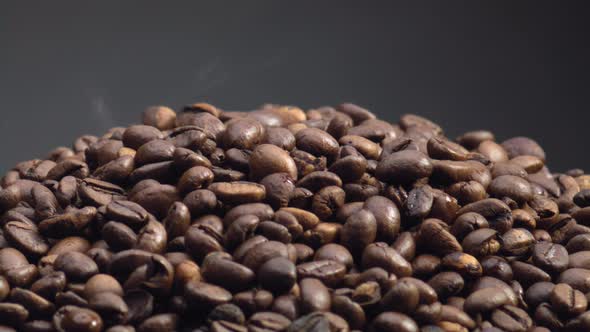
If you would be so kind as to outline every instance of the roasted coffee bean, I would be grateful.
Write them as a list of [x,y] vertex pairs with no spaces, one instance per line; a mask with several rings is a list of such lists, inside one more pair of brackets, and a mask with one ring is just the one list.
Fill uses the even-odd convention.
[[455,272],[442,272],[437,274],[430,279],[428,283],[436,292],[439,298],[443,299],[447,298],[451,296],[458,295],[463,289],[465,284],[464,280],[460,274]]
[[493,311],[491,315],[491,321],[493,325],[505,331],[527,331],[533,326],[533,322],[527,312],[517,307],[509,305],[505,305]]
[[570,315],[578,315],[586,311],[587,307],[587,300],[583,293],[578,290],[572,288],[570,285],[561,283],[556,285],[555,286],[549,296],[550,301],[552,308],[558,312],[563,313]]
[[459,215],[470,212],[474,212],[479,214],[485,218],[491,228],[495,229],[501,233],[508,231],[512,226],[513,222],[510,208],[503,202],[497,199],[492,198],[488,198],[467,205],[461,208],[457,213]]
[[301,292],[301,308],[302,312],[307,313],[315,311],[329,311],[331,304],[331,297],[328,290],[324,284],[320,280],[313,278],[307,278],[302,280],[301,280],[299,284]]
[[255,273],[247,267],[238,263],[233,262],[230,255],[218,252],[214,252],[209,254],[202,263],[201,273],[204,278],[211,283],[218,285],[233,291],[239,291],[248,288],[255,278]]
[[348,217],[341,231],[341,242],[350,249],[353,254],[360,254],[364,249],[364,248],[375,240],[377,235],[377,223],[373,214],[367,210],[362,209]]
[[454,235],[442,226],[442,221],[435,219],[426,219],[421,225],[416,239],[418,243],[433,252],[441,255],[445,255],[453,252],[462,251],[461,245],[457,240]]
[[526,229],[513,228],[505,233],[501,236],[502,240],[502,251],[508,256],[528,256],[535,242],[533,235]]
[[535,308],[539,305],[544,302],[549,302],[551,294],[555,286],[556,285],[550,282],[539,282],[530,286],[527,290],[525,294],[525,298],[526,302],[530,308]]
[[176,113],[171,109],[165,106],[152,106],[145,109],[142,115],[142,121],[144,125],[152,126],[157,128],[161,130],[167,130],[171,129],[175,126],[176,118]]
[[147,319],[141,323],[138,327],[137,331],[140,332],[157,332],[155,331],[170,332],[175,331],[179,322],[178,316],[175,314],[167,313],[152,316]]
[[371,326],[371,331],[380,332],[394,331],[407,332],[415,332],[419,331],[419,328],[415,321],[408,316],[397,312],[385,312],[380,314],[372,321]]
[[476,291],[470,294],[466,299],[464,306],[465,311],[469,314],[473,314],[482,313],[488,312],[502,306],[510,303],[510,298],[500,289],[491,287],[489,288],[484,288]]
[[559,273],[568,268],[569,261],[568,252],[562,245],[549,242],[539,242],[533,246],[532,257],[533,263],[540,268],[551,273]]
[[534,265],[518,261],[514,261],[511,266],[514,274],[514,278],[526,287],[534,283],[544,281],[550,281],[551,277],[548,273],[535,266]]
[[297,272],[294,264],[286,258],[282,257],[276,257],[265,262],[258,271],[258,280],[262,287],[276,293],[283,293],[289,291],[294,286],[297,279]]
[[128,312],[128,307],[121,296],[110,292],[105,292],[103,293],[95,293],[88,298],[89,307],[100,315],[106,325],[112,325],[121,324],[126,321]]
[[84,281],[98,273],[98,267],[94,261],[91,258],[84,254],[76,252],[67,252],[60,255],[55,259],[54,268],[57,271],[62,271],[66,274],[67,278],[77,281]]
[[488,256],[481,259],[481,263],[484,275],[496,278],[507,282],[513,279],[513,272],[511,267],[509,263],[504,258],[497,256]]
[[99,315],[95,311],[70,305],[67,305],[60,308],[53,316],[53,324],[58,331],[81,331],[98,332],[103,330],[103,321]]
[[272,207],[277,209],[288,206],[295,190],[295,186],[293,178],[287,173],[275,173],[267,176],[263,178],[260,182],[265,188],[266,194],[266,200]]
[[299,279],[308,278],[317,278],[327,286],[334,286],[340,284],[346,273],[346,266],[338,262],[329,260],[315,260],[313,261],[297,265],[297,275]]
[[232,297],[230,292],[220,287],[203,282],[195,281],[189,281],[185,287],[185,296],[191,306],[204,310],[211,309],[216,306],[230,301]]
[[379,179],[383,181],[395,183],[406,184],[411,183],[421,178],[430,176],[433,170],[433,166],[429,159],[423,154],[417,151],[405,150],[391,154],[380,161],[375,173]]

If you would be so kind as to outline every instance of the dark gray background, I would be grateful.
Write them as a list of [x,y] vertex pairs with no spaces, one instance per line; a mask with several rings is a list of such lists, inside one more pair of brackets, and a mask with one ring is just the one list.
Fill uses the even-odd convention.
[[0,171],[5,171],[18,161],[42,156],[55,146],[68,145],[79,135],[86,133],[100,134],[110,127],[137,122],[141,111],[150,104],[162,104],[177,108],[186,103],[208,101],[226,109],[251,109],[265,102],[292,104],[308,107],[351,101],[364,105],[386,119],[397,120],[402,113],[411,112],[428,117],[441,124],[452,138],[465,130],[484,128],[495,131],[500,140],[517,135],[531,136],[545,146],[552,169],[559,171],[574,167],[590,168],[588,143],[590,56],[588,10],[571,2],[552,2],[551,6],[536,2],[433,2],[428,5],[388,2],[327,2],[245,1],[198,3],[118,1],[111,5],[85,2],[15,2],[2,2],[0,10]]

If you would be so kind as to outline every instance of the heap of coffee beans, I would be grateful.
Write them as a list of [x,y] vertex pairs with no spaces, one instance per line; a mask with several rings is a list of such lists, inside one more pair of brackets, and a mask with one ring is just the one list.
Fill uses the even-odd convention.
[[297,107],[266,105],[251,113],[223,111],[207,103],[186,106],[178,113],[164,106],[150,107],[143,114],[143,124],[112,129],[102,136],[81,136],[69,147],[56,148],[47,157],[18,163],[0,181],[0,331],[130,332],[173,331],[215,332],[428,331],[590,331],[590,176],[578,169],[556,174],[547,170],[544,150],[531,138],[517,137],[497,143],[491,131],[470,131],[451,141],[437,124],[416,115],[404,115],[397,124],[386,123],[361,106],[347,104],[304,111]]

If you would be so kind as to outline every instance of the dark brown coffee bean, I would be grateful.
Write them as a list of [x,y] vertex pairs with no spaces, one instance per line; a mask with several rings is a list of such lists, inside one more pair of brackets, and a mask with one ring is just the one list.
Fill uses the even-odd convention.
[[31,291],[20,288],[13,288],[10,293],[9,301],[22,305],[28,311],[31,316],[36,317],[50,317],[54,313],[55,309],[55,305],[44,298]]
[[76,252],[68,252],[58,256],[54,263],[55,270],[64,272],[69,280],[84,281],[98,273],[98,267],[92,259],[84,254]]
[[161,131],[156,128],[151,126],[140,125],[136,125],[130,127],[126,129],[123,135],[123,144],[127,147],[129,147],[136,150],[146,143],[150,142],[150,141],[163,138]]
[[464,280],[459,273],[453,272],[441,272],[432,277],[428,282],[428,283],[436,292],[439,298],[445,299],[451,296],[457,295],[463,290],[464,284]]
[[531,264],[525,263],[518,261],[512,262],[512,269],[514,274],[514,278],[526,287],[534,283],[544,281],[551,281],[551,276],[546,272]]
[[364,248],[375,240],[377,233],[377,223],[373,214],[367,210],[362,209],[348,217],[341,231],[341,243],[347,247],[354,254],[361,254]]
[[272,312],[259,312],[251,316],[247,324],[248,330],[254,332],[279,331],[283,331],[291,324],[291,320],[284,316],[280,314]]
[[444,255],[453,252],[462,251],[462,247],[454,236],[441,225],[442,221],[435,219],[427,219],[421,225],[417,237],[417,242],[427,248],[433,253]]
[[267,128],[265,136],[263,140],[264,143],[271,144],[288,151],[294,150],[295,146],[295,137],[288,129],[284,128],[272,127],[274,128]]
[[527,305],[531,308],[535,308],[539,305],[544,302],[550,302],[550,297],[554,287],[555,287],[555,284],[548,282],[539,282],[532,285],[526,290],[525,294],[525,298]]
[[104,274],[97,274],[90,278],[86,283],[84,287],[84,295],[87,299],[91,297],[95,294],[102,293],[112,293],[123,297],[123,291],[122,287],[118,281],[110,275]]
[[404,150],[390,155],[381,160],[376,170],[376,175],[380,180],[392,183],[399,183],[404,184],[411,183],[421,178],[430,176],[433,170],[432,164],[426,156],[418,151]]
[[487,188],[491,181],[491,174],[484,164],[476,161],[463,161],[441,160],[433,160],[432,165],[433,165],[432,176],[434,181],[443,184],[450,184],[458,182],[476,181],[486,188]]
[[500,249],[501,243],[497,237],[497,233],[495,230],[487,228],[483,228],[474,231],[470,233],[463,239],[462,244],[463,250],[467,253],[472,255],[476,257],[480,257],[492,255],[496,254]]
[[380,332],[394,331],[407,332],[418,332],[419,328],[415,321],[410,318],[410,317],[400,313],[394,312],[385,312],[380,314],[372,321],[371,326],[371,331]]
[[490,184],[489,191],[492,196],[499,198],[508,197],[520,204],[527,202],[533,198],[533,191],[528,181],[518,176],[507,175],[503,175],[495,178]]
[[237,182],[219,182],[211,184],[208,189],[215,194],[218,199],[226,204],[233,205],[258,202],[262,201],[265,197],[265,190],[264,186],[250,182],[241,181]]
[[287,173],[293,180],[297,180],[297,168],[295,163],[288,152],[274,145],[268,144],[261,144],[255,148],[250,156],[249,163],[251,177],[255,180],[259,180],[270,174],[277,173]]
[[576,289],[584,293],[588,293],[590,290],[590,270],[578,268],[572,268],[566,270],[559,275],[557,282],[567,284]]
[[130,193],[129,197],[131,201],[137,203],[150,213],[151,213],[160,218],[165,216],[173,203],[180,200],[178,193],[175,187],[168,185],[155,184],[139,190],[135,194]]
[[102,229],[101,233],[107,243],[108,243],[109,247],[116,251],[131,249],[136,245],[137,241],[137,236],[133,230],[125,224],[117,222],[112,221],[105,224]]
[[478,260],[474,257],[468,254],[463,253],[459,252],[455,252],[442,257],[442,267],[456,272],[460,274],[464,277],[471,278],[475,278],[480,277],[483,271],[481,266]]
[[510,265],[504,258],[497,256],[487,256],[480,260],[483,270],[483,274],[487,276],[493,277],[507,282],[513,279],[513,273],[512,269]]
[[559,273],[568,268],[569,259],[567,250],[561,245],[548,242],[539,242],[533,246],[532,257],[533,263],[540,268],[551,273]]
[[551,330],[558,330],[563,328],[564,324],[557,315],[552,309],[548,303],[543,303],[536,308],[534,315],[535,323],[548,328]]
[[470,315],[474,315],[480,313],[485,313],[494,310],[494,309],[510,303],[510,300],[506,293],[499,289],[495,288],[483,288],[472,293],[467,297],[464,306],[465,311]]
[[590,250],[590,234],[580,234],[575,236],[568,241],[566,246],[567,252],[571,254],[576,252]]
[[315,171],[306,175],[295,184],[299,187],[308,189],[313,192],[316,192],[325,187],[330,186],[335,186],[342,187],[342,181],[339,176],[334,173],[326,171]]
[[215,252],[209,254],[204,260],[202,265],[201,272],[202,276],[209,282],[213,284],[218,285],[226,289],[233,291],[240,291],[248,288],[255,279],[255,273],[247,267],[241,264],[234,262],[229,254]]
[[339,159],[330,166],[329,170],[334,173],[338,175],[344,182],[352,182],[361,179],[367,168],[367,162],[365,158],[361,156],[354,156],[350,155]]
[[517,307],[509,305],[505,305],[493,311],[491,317],[491,322],[496,326],[504,331],[529,331],[533,324],[533,322],[527,312]]
[[345,192],[340,187],[334,186],[329,186],[323,188],[316,193],[313,198],[312,203],[312,210],[320,219],[325,220],[329,220],[344,203],[345,201]]
[[67,305],[60,308],[53,316],[53,323],[56,329],[61,332],[76,331],[81,331],[98,332],[103,330],[103,322],[100,316],[95,312],[91,310],[70,305]]
[[308,278],[301,280],[299,284],[301,292],[301,308],[302,312],[307,313],[315,311],[329,311],[331,304],[331,297],[327,288],[320,280],[312,278]]
[[529,255],[535,242],[533,235],[526,229],[513,228],[505,233],[501,236],[502,240],[502,251],[508,256],[525,256],[525,257]]
[[194,281],[190,281],[186,284],[184,295],[190,305],[203,310],[210,309],[218,305],[229,302],[232,297],[228,291],[220,287],[203,282]]
[[39,233],[36,227],[27,223],[16,221],[10,221],[3,226],[3,233],[5,237],[12,245],[28,255],[39,256],[48,252],[49,246],[43,237]]
[[258,271],[259,268],[267,261],[273,258],[279,257],[288,258],[288,250],[286,245],[280,242],[274,241],[268,241],[260,243],[252,248],[246,253],[241,261],[244,265],[248,267],[254,271]]
[[318,279],[328,286],[334,286],[340,284],[346,273],[346,266],[338,262],[329,260],[315,260],[315,261],[304,263],[297,265],[297,274],[299,279],[308,278],[314,278]]
[[127,322],[131,324],[136,324],[140,323],[150,316],[152,313],[154,305],[154,301],[153,296],[149,293],[143,290],[132,290],[134,291],[129,291],[125,294],[124,299],[128,307]]
[[398,277],[404,277],[412,275],[412,266],[394,249],[390,247],[385,243],[374,243],[367,246],[364,250],[362,256],[362,264],[365,269],[373,267],[380,267],[391,273],[395,274]]
[[497,199],[491,198],[481,200],[467,205],[460,209],[457,213],[459,215],[470,212],[474,212],[479,214],[485,218],[488,222],[490,227],[502,233],[504,233],[512,227],[513,219],[512,221],[511,209],[503,202]]
[[150,164],[172,160],[174,154],[175,148],[174,144],[172,142],[165,140],[153,140],[144,144],[138,148],[134,158],[135,165],[138,167],[145,165]]
[[143,111],[142,117],[142,121],[144,125],[152,126],[157,128],[161,130],[167,130],[172,129],[175,125],[176,117],[176,113],[171,109],[165,106],[150,106]]
[[287,207],[293,195],[293,191],[295,190],[295,186],[294,181],[288,173],[275,173],[267,176],[263,178],[259,183],[265,187],[266,195],[266,201],[272,206],[277,209],[283,207]]
[[263,140],[265,134],[264,127],[256,120],[249,118],[244,118],[242,119],[235,119],[231,120],[226,123],[226,129],[222,134],[220,138],[223,145],[226,148],[252,149]]
[[314,260],[329,260],[341,263],[348,269],[353,266],[353,258],[349,251],[345,247],[338,244],[327,244],[319,248],[315,253]]
[[551,305],[553,309],[560,313],[564,313],[570,315],[578,315],[586,311],[587,307],[587,300],[583,293],[578,290],[572,288],[570,285],[561,283],[556,285],[551,292],[549,297]]
[[405,282],[398,282],[387,292],[381,300],[381,305],[388,311],[397,311],[410,314],[413,313],[418,306],[420,298],[420,294],[418,288],[413,283]]
[[233,303],[240,307],[244,312],[248,317],[255,312],[268,310],[271,306],[274,299],[272,293],[265,290],[252,289],[252,290],[247,291],[235,294],[233,299]]
[[101,317],[106,325],[112,325],[121,324],[126,321],[128,312],[128,306],[123,300],[121,296],[110,292],[106,292],[104,293],[97,293],[88,298],[90,308],[98,313]]
[[509,158],[513,158],[519,156],[526,155],[533,156],[537,157],[543,161],[545,161],[545,154],[542,148],[538,144],[538,143],[531,139],[526,137],[515,137],[502,142],[502,145],[508,154]]
[[219,251],[223,251],[220,241],[217,234],[209,228],[205,227],[200,227],[197,225],[192,225],[187,231],[185,235],[185,243],[188,252],[200,262],[205,256],[211,252]]
[[175,314],[166,313],[152,316],[147,319],[141,323],[138,327],[137,332],[155,332],[159,331],[166,332],[171,332],[176,331],[179,320],[178,316]]
[[282,257],[276,257],[265,262],[258,271],[258,281],[260,282],[261,286],[275,293],[284,293],[291,289],[297,280],[297,272],[294,264],[286,258]]

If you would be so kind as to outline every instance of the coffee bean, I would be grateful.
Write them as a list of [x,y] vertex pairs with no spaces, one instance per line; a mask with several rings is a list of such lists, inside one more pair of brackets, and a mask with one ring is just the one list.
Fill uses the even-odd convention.
[[419,331],[418,324],[417,326],[416,322],[406,315],[400,313],[394,312],[385,312],[380,314],[372,321],[371,325],[372,331],[379,332],[393,331],[408,332],[415,332]]
[[569,285],[561,283],[556,285],[555,286],[549,296],[550,302],[553,308],[558,312],[559,312],[571,315],[577,315],[583,313],[587,308],[587,300],[583,293],[578,290],[574,289]]
[[138,327],[137,331],[140,332],[157,332],[155,331],[170,332],[175,331],[179,322],[177,321],[179,320],[177,315],[168,313],[169,314],[160,314],[152,316],[147,319],[141,323]]
[[152,106],[145,109],[143,113],[142,119],[143,124],[155,127],[161,130],[166,130],[171,129],[174,127],[176,119],[176,113],[171,109],[167,107],[163,106]]
[[376,174],[379,179],[383,181],[405,184],[413,182],[421,178],[430,176],[433,170],[433,165],[425,155],[417,151],[407,150],[394,153],[381,160],[376,170]]
[[354,254],[360,254],[364,248],[375,240],[377,233],[377,223],[373,214],[367,210],[362,209],[348,217],[341,231],[341,242]]
[[513,228],[505,233],[501,236],[502,240],[502,251],[508,256],[528,256],[535,242],[533,235],[526,229]]
[[63,271],[69,279],[80,281],[84,281],[98,273],[98,267],[92,259],[84,254],[76,252],[68,252],[60,255],[55,259],[54,268],[58,271]]
[[300,281],[299,285],[301,290],[301,308],[304,313],[307,313],[315,311],[328,311],[331,305],[331,298],[328,290],[324,284],[320,280],[313,278],[307,278]]
[[297,279],[297,272],[294,264],[286,258],[282,257],[276,257],[265,262],[258,271],[258,279],[262,287],[276,293],[283,293],[291,289],[294,285]]
[[493,311],[491,317],[491,322],[496,326],[501,329],[505,331],[527,331],[533,326],[533,322],[527,312],[517,307],[509,305],[505,305]]
[[515,137],[502,142],[502,145],[508,154],[509,158],[513,158],[519,156],[526,155],[533,156],[537,157],[543,161],[545,161],[545,154],[542,148],[533,140],[529,138],[525,137]]
[[532,259],[535,266],[552,273],[558,273],[567,269],[569,262],[568,251],[561,245],[548,242],[539,242],[533,246]]
[[100,316],[95,312],[91,310],[70,305],[67,305],[60,308],[53,316],[53,323],[58,331],[82,331],[97,332],[103,330],[103,322]]
[[453,252],[462,251],[461,245],[453,235],[441,225],[442,221],[435,219],[428,219],[422,223],[422,224],[417,235],[417,242],[423,246],[428,248],[433,252],[443,255]]
[[239,291],[248,288],[255,278],[255,273],[247,267],[241,264],[232,261],[231,256],[219,252],[215,252],[209,254],[204,260],[202,265],[201,272],[202,276],[211,283],[224,287],[226,289],[234,291]]
[[185,296],[191,306],[205,310],[213,308],[217,305],[229,302],[232,298],[231,293],[220,287],[203,282],[193,281],[189,281],[185,287]]

